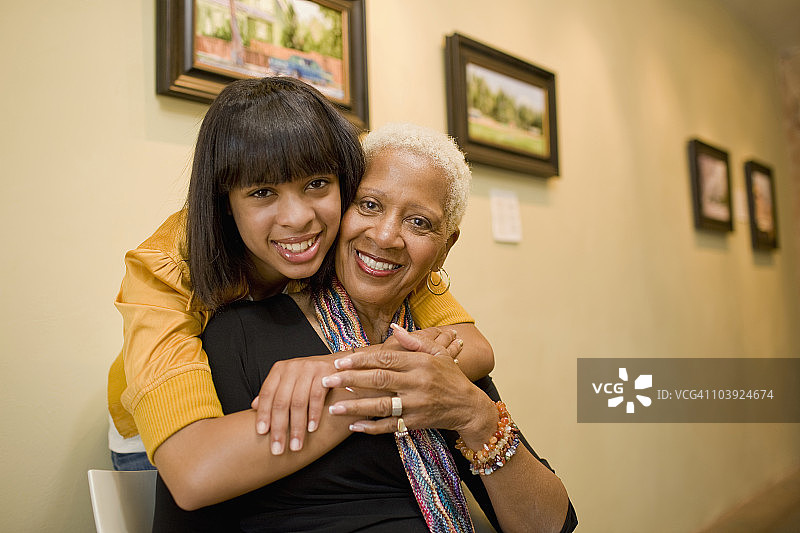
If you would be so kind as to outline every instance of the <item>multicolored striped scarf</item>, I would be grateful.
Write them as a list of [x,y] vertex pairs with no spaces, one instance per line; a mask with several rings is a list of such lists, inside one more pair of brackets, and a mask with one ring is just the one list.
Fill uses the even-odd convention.
[[[439,431],[435,429],[417,429],[401,434],[395,433],[395,438],[405,470],[415,496],[430,531],[435,533],[470,532],[474,530],[453,460]],[[331,351],[335,353],[371,344],[361,324],[354,306],[338,279],[334,279],[331,287],[312,295],[318,321]],[[408,330],[416,330],[410,311],[408,298],[396,313],[393,321]],[[393,334],[390,328],[383,340]]]

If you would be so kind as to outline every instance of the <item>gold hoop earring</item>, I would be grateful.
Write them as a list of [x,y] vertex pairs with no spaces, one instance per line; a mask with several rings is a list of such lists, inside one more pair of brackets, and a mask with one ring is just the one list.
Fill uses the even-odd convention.
[[451,281],[449,276],[444,268],[440,268],[437,272],[439,276],[439,281],[434,281],[432,277],[433,271],[430,272],[426,280],[427,289],[434,295],[444,295],[449,289]]

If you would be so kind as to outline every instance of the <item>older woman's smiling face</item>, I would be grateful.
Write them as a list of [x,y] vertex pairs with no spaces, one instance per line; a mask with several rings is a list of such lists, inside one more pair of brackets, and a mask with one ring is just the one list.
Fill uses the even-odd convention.
[[429,272],[440,268],[450,247],[459,234],[445,235],[446,225],[444,210],[448,187],[446,176],[425,157],[402,150],[387,150],[376,155],[368,166],[353,203],[347,210],[342,219],[336,258],[336,273],[354,302],[383,307],[390,312],[396,310],[407,295],[423,281]]

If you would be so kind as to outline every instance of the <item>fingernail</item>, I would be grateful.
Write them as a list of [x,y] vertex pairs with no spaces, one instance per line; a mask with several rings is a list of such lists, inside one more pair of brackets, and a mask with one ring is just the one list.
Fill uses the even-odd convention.
[[261,421],[257,423],[257,433],[263,435],[267,433],[267,426],[265,422]]
[[457,339],[458,344],[463,347],[464,343],[464,342],[461,338]]
[[274,441],[271,446],[271,451],[273,455],[278,455],[282,454],[283,450],[283,448],[280,442],[276,441]]
[[334,363],[335,368],[339,370],[348,368],[352,367],[352,361],[349,357],[346,357],[335,360]]
[[299,439],[297,438],[292,438],[290,442],[290,450],[295,451],[299,451],[302,447]]
[[332,414],[344,414],[346,410],[345,410],[344,406],[338,405],[331,405],[329,408],[329,413]]
[[322,383],[323,387],[329,388],[339,386],[341,383],[341,379],[337,376],[327,376],[322,378]]
[[351,424],[349,427],[350,430],[354,432],[363,432],[365,428],[364,427],[363,425],[359,424]]
[[390,326],[393,330],[402,329],[403,329],[401,326],[396,323],[391,323]]
[[317,429],[317,425],[316,421],[313,421],[313,420],[309,422],[308,427],[308,431],[309,433],[313,432]]

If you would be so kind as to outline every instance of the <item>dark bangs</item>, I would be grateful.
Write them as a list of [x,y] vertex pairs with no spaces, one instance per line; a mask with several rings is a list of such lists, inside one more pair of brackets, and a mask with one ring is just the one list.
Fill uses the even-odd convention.
[[235,188],[254,185],[283,183],[315,174],[340,174],[341,154],[340,139],[330,128],[331,119],[328,109],[320,103],[309,100],[307,93],[298,94],[291,91],[271,91],[263,85],[244,88],[257,93],[267,93],[253,95],[229,121],[225,132],[220,132],[220,142],[216,144],[217,152],[214,158],[215,170],[220,178],[221,193],[226,194]]
[[[353,200],[365,166],[357,129],[317,90],[298,80],[289,77],[238,80],[228,85],[211,105],[199,130],[187,200],[187,244],[195,307],[215,310],[243,296],[248,290],[252,265],[233,218],[229,213],[228,193],[234,188],[265,184],[283,183],[316,174],[335,174],[338,178],[343,213]],[[321,270],[332,273],[332,248],[326,256]]]

